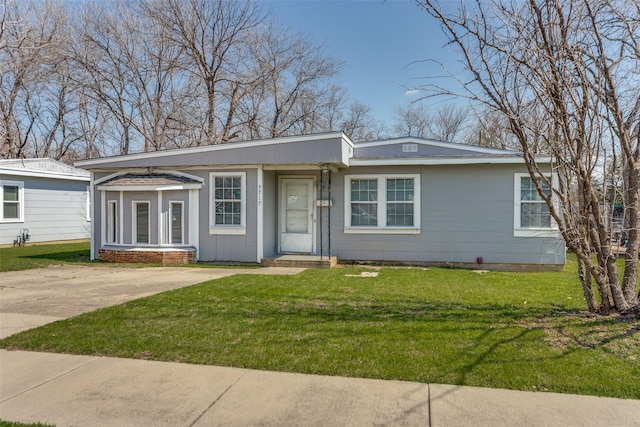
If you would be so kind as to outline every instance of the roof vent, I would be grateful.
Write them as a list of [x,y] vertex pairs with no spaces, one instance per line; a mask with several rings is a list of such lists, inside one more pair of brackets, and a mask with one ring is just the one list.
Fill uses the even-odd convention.
[[417,153],[418,151],[418,145],[413,143],[411,144],[404,144],[402,145],[402,149],[403,153]]

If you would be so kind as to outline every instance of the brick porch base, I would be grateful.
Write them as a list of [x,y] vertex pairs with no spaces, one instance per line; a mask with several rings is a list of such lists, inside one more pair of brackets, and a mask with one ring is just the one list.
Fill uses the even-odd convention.
[[142,248],[120,249],[122,248],[114,249],[103,248],[98,250],[99,259],[106,262],[127,263],[150,263],[175,265],[176,264],[192,264],[196,262],[196,253],[195,249],[150,249]]

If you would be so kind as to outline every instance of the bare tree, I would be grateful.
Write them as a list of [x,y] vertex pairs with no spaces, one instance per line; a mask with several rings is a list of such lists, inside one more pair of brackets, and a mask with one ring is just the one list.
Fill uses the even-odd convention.
[[396,107],[395,116],[394,131],[399,135],[433,139],[443,141],[455,142],[462,135],[469,113],[467,108],[458,105],[450,104],[444,104],[434,110],[430,109],[421,103],[410,103],[403,106]]
[[292,36],[286,29],[279,28],[272,23],[256,36],[251,43],[251,50],[262,72],[264,87],[262,91],[265,98],[261,107],[267,137],[277,137],[297,132],[317,131],[316,124],[321,122],[318,117],[334,102],[335,87],[330,82],[343,65],[325,53],[322,47],[313,44],[301,34]]
[[29,155],[33,147],[33,140],[38,137],[36,126],[41,117],[42,92],[47,82],[47,71],[57,59],[56,50],[59,40],[62,15],[54,5],[48,2],[41,4],[9,2],[5,0],[3,4],[0,46],[0,120],[2,132],[2,146],[0,151],[2,158],[21,158]]
[[[228,134],[223,138],[216,122],[218,117],[223,117],[227,122],[234,114],[233,110],[237,102],[237,95],[233,94],[240,89],[236,67],[242,63],[238,60],[244,55],[243,50],[246,46],[243,42],[265,18],[257,3],[220,0],[205,1],[201,0],[149,0],[144,3],[145,11],[155,20],[155,25],[164,26],[168,31],[168,35],[174,44],[185,50],[184,69],[198,79],[198,83],[204,88],[205,98],[205,124],[204,133],[207,144],[219,143],[228,138]],[[224,90],[227,96],[227,114],[221,111],[222,104],[222,94]]]
[[395,110],[393,129],[397,136],[412,136],[420,138],[432,138],[430,126],[431,113],[424,103],[409,103],[402,106],[397,106]]
[[[568,247],[576,253],[580,265],[579,272],[587,305],[591,311],[624,311],[638,303],[638,199],[640,96],[638,90],[640,5],[637,0],[623,3],[604,0],[545,0],[476,2],[471,5],[463,3],[457,11],[445,12],[434,0],[418,0],[418,4],[441,24],[450,41],[460,52],[471,82],[455,76],[465,89],[462,95],[501,115],[507,120],[510,131],[519,143],[531,178],[557,224]],[[623,158],[623,174],[628,244],[623,282],[620,286],[605,213],[601,210],[602,202],[597,176],[601,172],[604,146],[615,146]],[[552,153],[558,180],[557,186],[543,170],[545,165],[538,163],[537,154]],[[434,93],[451,95],[451,90],[430,86]],[[555,188],[551,194],[543,190],[549,187]],[[592,278],[596,283],[596,291],[592,287]]]

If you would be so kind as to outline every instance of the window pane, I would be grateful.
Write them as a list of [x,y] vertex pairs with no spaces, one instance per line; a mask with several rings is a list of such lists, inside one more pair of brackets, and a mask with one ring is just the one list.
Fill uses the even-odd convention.
[[241,201],[227,201],[225,202],[216,202],[215,207],[215,225],[241,225]]
[[12,201],[17,202],[18,200],[19,188],[20,187],[16,186],[5,185],[4,187],[3,185],[3,194],[4,192],[3,200],[6,201]]
[[146,203],[137,203],[136,206],[136,243],[149,243],[149,205]]
[[414,201],[413,188],[413,179],[387,179],[387,201]]
[[551,217],[549,207],[543,202],[529,202],[521,204],[521,227],[526,228],[551,228]]
[[387,206],[387,226],[409,227],[414,225],[413,214],[413,210],[414,208],[413,203],[388,203]]
[[351,203],[351,226],[377,226],[377,204],[361,203]]
[[351,201],[368,201],[372,202],[377,201],[377,179],[367,179],[359,180],[353,179],[355,180],[351,180]]
[[17,203],[4,203],[3,209],[3,213],[4,219],[19,219],[19,204]]
[[182,209],[182,204],[176,203],[171,203],[171,244],[182,244],[182,230],[183,226]]

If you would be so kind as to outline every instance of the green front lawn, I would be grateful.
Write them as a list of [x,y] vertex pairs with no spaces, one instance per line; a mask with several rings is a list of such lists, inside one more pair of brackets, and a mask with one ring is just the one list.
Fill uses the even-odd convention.
[[172,291],[87,314],[12,336],[0,342],[3,348],[136,358],[295,372],[440,383],[632,398],[640,398],[640,322],[624,323],[613,317],[593,317],[585,313],[581,288],[573,272],[576,266],[572,261],[563,273],[478,273],[466,270],[382,268],[378,277],[351,277],[372,269],[348,267],[331,270],[310,270],[295,276],[235,276]]
[[41,268],[56,264],[67,264],[88,263],[90,258],[90,242],[84,242],[82,243],[44,244],[33,245],[28,243],[23,247],[10,247],[0,248],[0,272],[11,271],[17,271],[37,268]]

